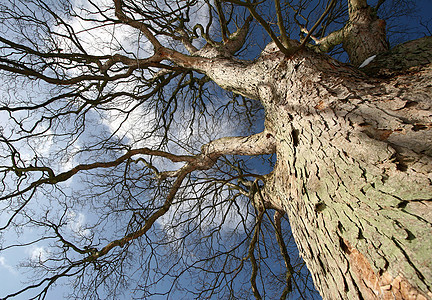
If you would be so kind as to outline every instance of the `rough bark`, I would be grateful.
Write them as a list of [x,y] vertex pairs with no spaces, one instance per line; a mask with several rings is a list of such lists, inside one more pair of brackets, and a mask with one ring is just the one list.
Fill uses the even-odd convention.
[[282,207],[288,214],[300,252],[313,275],[316,286],[325,299],[424,299],[432,296],[432,268],[430,259],[432,230],[432,128],[431,96],[432,68],[431,64],[406,70],[394,76],[387,74],[387,78],[372,78],[356,68],[341,64],[328,57],[306,51],[300,52],[290,58],[286,58],[271,44],[258,60],[249,64],[213,59],[211,70],[201,63],[201,70],[224,88],[261,100],[266,110],[266,130],[276,139],[277,166],[267,178],[264,194],[276,207]]
[[[267,194],[280,203],[288,214],[299,249],[313,275],[316,286],[325,299],[371,299],[375,298],[392,299],[423,299],[431,296],[432,268],[430,259],[431,247],[432,170],[431,91],[432,73],[430,65],[420,70],[383,81],[371,80],[354,70],[335,65],[330,61],[302,57],[293,60],[290,64],[297,62],[298,67],[281,79],[276,89],[278,95],[271,101],[265,101],[267,110],[267,126],[272,128],[276,137],[278,161],[275,170],[268,179]],[[274,77],[281,77],[283,72],[275,71]]]
[[358,66],[369,57],[382,53],[388,50],[388,45],[385,28],[386,26],[386,22],[378,18],[373,8],[367,5],[366,1],[351,0],[349,3],[349,21],[344,28],[343,47],[348,53],[351,63]]

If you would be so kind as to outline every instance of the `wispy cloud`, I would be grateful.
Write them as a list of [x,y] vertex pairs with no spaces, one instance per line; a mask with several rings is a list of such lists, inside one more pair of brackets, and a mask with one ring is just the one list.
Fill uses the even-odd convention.
[[19,274],[18,273],[16,269],[12,266],[8,264],[5,257],[4,256],[0,256],[0,265],[1,267],[6,269],[9,272],[15,276]]
[[84,214],[80,212],[78,213],[74,211],[70,211],[68,215],[69,219],[68,224],[70,230],[78,237],[88,237],[92,234],[91,233],[90,229],[85,228],[86,222],[86,218]]
[[29,252],[30,260],[34,262],[45,262],[49,256],[49,253],[45,246],[37,247],[39,246],[33,246],[33,247],[29,249]]

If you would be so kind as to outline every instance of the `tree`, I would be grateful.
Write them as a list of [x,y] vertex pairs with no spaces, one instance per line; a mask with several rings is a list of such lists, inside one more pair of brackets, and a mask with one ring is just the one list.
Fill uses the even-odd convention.
[[[126,287],[142,297],[181,291],[200,299],[219,293],[222,298],[272,297],[273,290],[282,299],[295,289],[305,298],[313,297],[304,274],[290,257],[285,215],[289,218],[293,237],[321,295],[327,299],[425,299],[432,296],[431,235],[432,164],[431,81],[431,37],[424,38],[389,50],[385,21],[379,18],[381,12],[403,13],[409,2],[391,3],[387,1],[273,1],[144,1],[118,0],[73,4],[68,1],[16,0],[1,4],[1,48],[0,69],[4,80],[1,112],[9,118],[1,134],[2,210],[2,232],[32,228],[41,234],[27,240],[2,246],[3,251],[44,241],[51,244],[26,264],[40,275],[35,282],[5,298],[37,290],[36,296],[44,297],[51,286],[67,277],[74,289],[70,296],[97,298],[105,286],[113,298]],[[265,116],[264,129],[259,133],[213,139],[220,123],[227,120],[251,133],[263,105]],[[270,161],[277,156],[272,172],[262,175],[245,157],[259,155]],[[200,280],[199,287],[184,285],[183,273]],[[95,220],[84,224],[79,211],[85,210]],[[284,268],[276,270],[268,262],[279,257]],[[327,55],[347,55],[351,65]],[[161,293],[157,286],[170,279],[170,287]],[[258,37],[260,33],[272,40],[265,47]],[[249,287],[242,285],[247,271]]]

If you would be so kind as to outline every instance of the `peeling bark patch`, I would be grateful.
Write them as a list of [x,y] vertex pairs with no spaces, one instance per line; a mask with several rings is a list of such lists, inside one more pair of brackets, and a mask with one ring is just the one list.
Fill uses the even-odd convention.
[[377,275],[376,275],[367,259],[356,249],[351,246],[348,241],[342,239],[341,245],[344,245],[344,252],[348,254],[350,263],[352,267],[352,273],[359,279],[361,279],[357,281],[359,288],[363,295],[367,295],[368,299],[375,299],[379,288]]
[[314,108],[320,110],[324,110],[327,106],[327,104],[321,100]]
[[[367,125],[363,125],[362,127],[366,127],[367,129],[363,131],[368,137],[381,141],[384,141],[388,139],[388,138],[393,132],[392,130],[384,129],[377,129]],[[368,124],[366,123],[361,123],[364,124]]]
[[375,273],[366,257],[356,249],[351,246],[348,241],[347,241],[340,237],[340,245],[343,251],[348,255],[350,263],[352,267],[352,273],[361,280],[358,280],[359,288],[364,295],[367,295],[367,299],[382,299],[386,300],[395,299],[409,299],[426,300],[427,298],[415,288],[400,274],[394,278],[387,272],[385,272],[381,275]]
[[399,275],[394,278],[388,273],[386,272],[381,276],[381,280],[382,284],[381,289],[382,294],[381,299],[387,300],[394,299],[407,299],[426,300],[431,298],[432,294],[428,293],[427,297],[419,292],[411,285],[408,282],[403,276]]

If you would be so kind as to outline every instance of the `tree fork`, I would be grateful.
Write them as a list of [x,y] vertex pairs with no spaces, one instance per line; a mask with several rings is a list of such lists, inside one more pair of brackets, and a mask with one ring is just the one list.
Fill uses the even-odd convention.
[[[347,52],[351,62],[353,65],[358,66],[368,58],[375,55],[388,51],[388,44],[386,34],[386,21],[379,19],[376,15],[376,11],[371,7],[367,5],[350,5],[349,14],[349,21],[344,29],[343,47]],[[362,1],[350,1],[353,2],[364,2]]]

